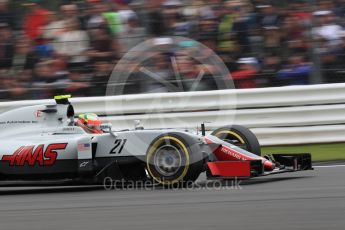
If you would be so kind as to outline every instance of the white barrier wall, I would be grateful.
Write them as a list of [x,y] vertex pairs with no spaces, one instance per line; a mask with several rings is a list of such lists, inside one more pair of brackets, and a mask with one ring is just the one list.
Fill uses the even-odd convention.
[[[294,86],[272,88],[252,89],[226,90],[197,92],[163,93],[139,95],[129,95],[104,97],[72,98],[71,101],[75,107],[76,113],[93,112],[106,116],[104,119],[112,123],[115,129],[119,130],[133,127],[133,120],[139,119],[146,128],[167,128],[171,127],[186,128],[195,128],[202,122],[209,122],[206,126],[210,129],[229,124],[238,124],[248,126],[258,137],[262,145],[300,144],[305,143],[340,142],[345,141],[345,84],[330,84],[326,85]],[[12,108],[28,105],[50,103],[54,100],[24,101],[4,102],[0,103],[0,113]]]

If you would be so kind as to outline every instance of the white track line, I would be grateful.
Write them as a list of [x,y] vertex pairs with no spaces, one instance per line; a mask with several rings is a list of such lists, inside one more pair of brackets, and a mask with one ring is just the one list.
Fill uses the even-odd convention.
[[341,167],[345,167],[345,165],[326,165],[324,166],[312,166],[315,168],[330,168]]

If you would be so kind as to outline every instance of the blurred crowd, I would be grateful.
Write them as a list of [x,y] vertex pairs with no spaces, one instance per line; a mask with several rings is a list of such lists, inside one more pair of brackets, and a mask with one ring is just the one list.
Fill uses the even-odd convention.
[[[0,0],[0,100],[33,99],[47,98],[60,93],[70,93],[75,96],[105,96],[108,81],[114,67],[123,56],[134,47],[147,39],[168,36],[183,36],[197,41],[213,50],[223,61],[232,75],[222,77],[226,80],[231,78],[237,88],[249,88],[324,83],[345,82],[345,0],[296,0],[288,1],[248,0],[109,0],[59,1],[58,9],[49,9],[49,1],[40,0],[22,1],[21,8],[25,12],[21,16],[12,8],[10,0]],[[120,92],[129,93],[141,93],[163,91],[174,91],[161,81],[171,81],[173,86],[182,84],[190,90],[208,90],[217,89],[217,85],[207,80],[200,89],[189,83],[191,79],[199,80],[198,73],[203,70],[208,76],[213,74],[209,67],[203,69],[197,61],[189,57],[183,50],[189,44],[185,44],[172,52],[156,52],[150,62],[146,61],[147,71],[136,71],[128,82],[118,82],[122,85],[128,83],[128,89]],[[209,53],[201,53],[204,60],[208,58]],[[180,79],[173,79],[177,74]]]

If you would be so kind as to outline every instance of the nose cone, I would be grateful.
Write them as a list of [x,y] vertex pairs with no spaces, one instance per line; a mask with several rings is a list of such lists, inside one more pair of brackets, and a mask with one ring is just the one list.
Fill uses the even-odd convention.
[[265,170],[270,171],[274,169],[275,168],[275,164],[272,162],[268,160],[265,160],[263,164]]

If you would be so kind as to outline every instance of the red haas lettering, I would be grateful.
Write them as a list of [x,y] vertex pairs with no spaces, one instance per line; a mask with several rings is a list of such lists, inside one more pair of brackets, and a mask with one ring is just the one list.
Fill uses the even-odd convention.
[[44,164],[50,166],[48,165],[53,165],[55,163],[57,156],[58,155],[56,151],[53,150],[65,149],[67,145],[68,144],[50,144],[47,148],[44,155],[47,159]]
[[40,166],[53,166],[57,158],[58,154],[55,150],[63,150],[67,147],[67,143],[59,143],[57,144],[49,144],[44,152],[44,146],[43,144],[39,145],[35,148],[35,146],[22,146],[15,151],[12,155],[5,155],[2,157],[2,161],[8,161],[10,166],[24,166],[26,162],[28,166],[34,166],[36,163]]

